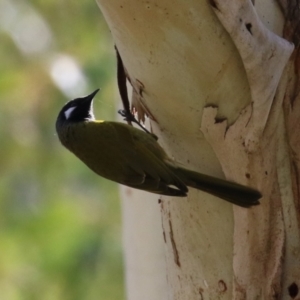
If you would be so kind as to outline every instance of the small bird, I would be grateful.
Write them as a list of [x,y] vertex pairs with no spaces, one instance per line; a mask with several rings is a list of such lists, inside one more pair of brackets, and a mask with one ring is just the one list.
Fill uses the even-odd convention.
[[187,186],[206,192],[242,207],[249,207],[259,204],[259,199],[262,195],[255,189],[225,180],[220,179],[183,168],[169,157],[158,143],[155,136],[129,125],[119,122],[96,120],[93,113],[93,99],[99,89],[87,96],[72,100],[65,104],[59,113],[56,123],[56,130],[61,143],[98,175],[121,184],[138,189],[162,195],[183,197],[187,196],[188,190]]

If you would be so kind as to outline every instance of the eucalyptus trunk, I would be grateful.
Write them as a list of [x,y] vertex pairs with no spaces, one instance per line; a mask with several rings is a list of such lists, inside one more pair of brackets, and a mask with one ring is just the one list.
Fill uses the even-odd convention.
[[256,188],[263,194],[260,205],[249,209],[237,207],[208,194],[191,189],[187,198],[160,197],[123,188],[124,235],[127,293],[129,300],[151,299],[298,299],[300,284],[299,183],[300,160],[299,53],[299,23],[300,17],[298,1],[274,1],[268,0],[252,2],[248,0],[140,0],[97,0],[125,66],[130,81],[133,87],[133,105],[142,120],[146,114],[150,117],[152,130],[159,138],[159,142],[174,160],[193,170],[233,181]]

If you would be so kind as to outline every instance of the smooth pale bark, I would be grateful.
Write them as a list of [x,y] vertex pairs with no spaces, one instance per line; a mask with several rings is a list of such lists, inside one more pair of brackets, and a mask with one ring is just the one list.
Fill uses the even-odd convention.
[[[130,278],[142,278],[156,289],[157,285],[155,277],[166,273],[168,299],[287,299],[297,297],[300,284],[300,273],[299,214],[296,210],[299,172],[297,159],[291,164],[289,145],[292,141],[294,157],[298,156],[299,140],[291,129],[298,126],[297,109],[291,106],[290,93],[296,98],[294,74],[295,67],[289,59],[294,46],[280,37],[285,20],[276,1],[257,1],[255,8],[250,0],[210,0],[153,1],[121,0],[108,1],[96,0],[107,22],[133,85],[137,91],[142,83],[144,90],[139,100],[135,99],[135,105],[142,107],[153,119],[151,125],[161,144],[174,159],[189,168],[258,188],[264,195],[260,206],[249,209],[236,207],[207,194],[191,189],[187,199],[163,197],[159,209],[153,209],[153,217],[143,219],[143,205],[132,205],[129,199],[124,201],[125,249],[127,261],[128,299],[138,299],[136,295],[143,295],[144,284],[130,284]],[[133,237],[149,235],[139,233],[142,227],[151,230],[148,234],[165,240],[166,270],[164,264],[157,263],[161,258],[150,254],[153,250],[146,239],[140,239],[148,248],[150,260],[131,259],[137,248],[130,241]],[[146,279],[145,269],[152,266],[158,266]],[[151,218],[157,226],[151,228],[148,223]],[[165,299],[163,293],[151,299]],[[141,203],[145,196],[139,196]]]
[[164,242],[162,234],[162,228],[160,211],[160,207],[157,200],[157,196],[137,190],[126,187],[121,187],[123,214],[123,239],[126,276],[126,283],[128,299],[133,300],[140,300],[167,299],[166,263],[164,252]]

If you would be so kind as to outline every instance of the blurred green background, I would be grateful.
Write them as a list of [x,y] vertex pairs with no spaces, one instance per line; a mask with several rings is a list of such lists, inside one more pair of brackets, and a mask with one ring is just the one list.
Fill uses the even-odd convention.
[[71,1],[37,0],[0,0],[0,91],[1,95],[0,120],[0,300],[19,300],[36,299],[40,300],[97,299],[124,299],[123,266],[121,248],[120,208],[117,185],[96,176],[77,159],[61,146],[55,132],[55,121],[59,110],[67,100],[90,93],[98,87],[102,89],[95,100],[95,113],[98,118],[113,119],[115,115],[114,99],[116,99],[115,60],[112,41],[107,27],[99,9],[94,0]]

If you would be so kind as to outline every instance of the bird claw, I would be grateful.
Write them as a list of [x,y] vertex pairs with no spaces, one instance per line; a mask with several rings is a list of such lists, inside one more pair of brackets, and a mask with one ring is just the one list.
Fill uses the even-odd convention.
[[118,112],[123,118],[124,116],[124,120],[128,122],[132,122],[136,124],[143,130],[147,133],[149,134],[155,138],[155,140],[158,140],[158,137],[154,134],[152,133],[146,128],[136,119],[132,113],[128,112],[124,109],[119,109]]

